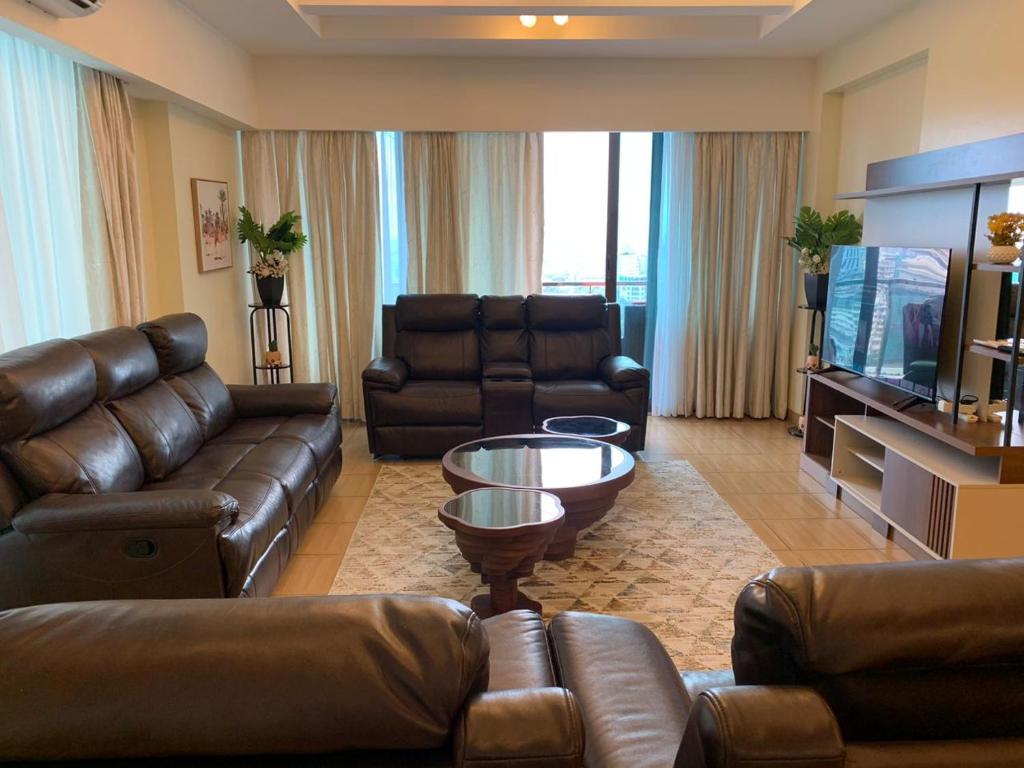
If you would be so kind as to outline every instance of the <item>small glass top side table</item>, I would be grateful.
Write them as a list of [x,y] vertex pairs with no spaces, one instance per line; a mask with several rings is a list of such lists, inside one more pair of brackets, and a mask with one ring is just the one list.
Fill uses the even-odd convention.
[[628,439],[631,429],[628,424],[614,419],[598,416],[583,415],[554,417],[547,419],[542,423],[541,431],[546,434],[555,435],[584,437],[620,446],[624,444]]

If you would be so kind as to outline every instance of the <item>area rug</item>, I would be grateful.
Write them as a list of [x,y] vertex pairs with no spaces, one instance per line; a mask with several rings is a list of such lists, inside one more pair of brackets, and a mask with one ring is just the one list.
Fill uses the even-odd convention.
[[[564,561],[539,563],[532,578],[520,581],[521,591],[543,604],[545,619],[564,610],[590,611],[635,619],[653,629],[679,669],[721,669],[729,666],[733,603],[742,586],[752,577],[777,565],[773,554],[687,461],[638,462],[635,480],[604,519],[581,534],[575,556]],[[467,603],[485,589],[457,550],[452,532],[437,519],[437,505],[453,495],[437,465],[391,465],[382,467],[331,589],[331,594],[400,593],[444,596]]]

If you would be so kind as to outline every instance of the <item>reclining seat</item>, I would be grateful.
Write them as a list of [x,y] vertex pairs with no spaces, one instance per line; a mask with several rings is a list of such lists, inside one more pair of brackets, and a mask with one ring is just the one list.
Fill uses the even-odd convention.
[[[231,524],[238,509],[235,501],[221,492],[142,493],[146,463],[130,436],[107,408],[97,403],[97,374],[90,354],[79,343],[59,338],[0,355],[0,455],[4,469],[0,471],[0,502],[6,527],[0,534],[0,606],[8,607],[35,603],[133,596],[163,597],[181,595],[216,596],[223,595],[217,536]],[[155,378],[156,365],[136,364],[133,355],[112,386],[121,393]]]
[[374,455],[437,456],[461,443],[482,437],[484,430],[478,324],[479,298],[469,294],[399,295],[395,305],[383,307],[383,357],[375,359],[362,373],[369,449]]
[[208,341],[205,323],[196,315],[179,313],[140,325],[155,353],[165,384],[186,404],[198,425],[203,444],[189,459],[169,472],[147,472],[147,490],[206,489],[227,493],[238,501],[238,518],[221,534],[219,542],[224,561],[226,595],[259,596],[268,595],[341,470],[340,433],[333,385],[315,384],[303,385],[225,386],[205,360]]
[[616,419],[632,426],[629,440],[624,447],[633,452],[644,448],[649,398],[650,373],[630,358],[621,355],[618,304],[607,304],[602,296],[554,296],[530,295],[526,302],[530,344],[530,364],[534,380],[533,417],[537,428],[548,418],[559,416],[594,415]]
[[527,434],[533,432],[532,402],[534,389],[529,362],[529,344],[526,323],[526,306],[523,296],[483,296],[480,303],[481,329],[482,382],[485,432],[487,437],[512,434]]

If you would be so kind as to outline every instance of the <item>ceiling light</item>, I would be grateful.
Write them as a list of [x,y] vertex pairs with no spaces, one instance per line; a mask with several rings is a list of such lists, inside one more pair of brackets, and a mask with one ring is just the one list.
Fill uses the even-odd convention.
[[567,15],[556,15],[552,17],[556,25],[561,26],[565,26],[568,24],[570,17]]
[[536,25],[537,21],[537,15],[520,15],[519,19],[522,25],[527,28],[532,28]]

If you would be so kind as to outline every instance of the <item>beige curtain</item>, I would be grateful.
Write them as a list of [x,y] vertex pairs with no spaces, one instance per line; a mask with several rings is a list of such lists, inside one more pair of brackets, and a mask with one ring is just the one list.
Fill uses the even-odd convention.
[[790,371],[789,355],[795,273],[794,259],[782,241],[796,212],[803,135],[796,133],[698,133],[693,140],[693,220],[689,310],[682,330],[684,350],[684,413],[704,417],[786,417]]
[[338,383],[342,418],[364,419],[364,406],[361,391],[361,372],[372,358],[379,327],[380,301],[378,214],[378,167],[376,137],[371,133],[311,132],[306,137],[303,157],[307,211],[307,227],[312,258],[312,285],[318,377]]
[[458,157],[457,136],[453,133],[424,133],[410,132],[403,135],[404,179],[408,244],[408,291],[412,293],[460,293],[466,290],[465,244],[467,238]]
[[257,220],[273,222],[285,210],[298,210],[303,217],[302,228],[310,240],[303,253],[292,255],[287,285],[295,346],[291,356],[296,381],[333,381],[339,388],[341,417],[363,419],[360,377],[362,370],[372,358],[379,319],[377,148],[374,133],[270,131],[242,134],[242,155],[245,201]]
[[543,133],[465,133],[458,135],[459,163],[461,182],[461,207],[466,213],[466,242],[464,250],[465,286],[468,291],[483,294],[527,294],[541,292],[543,236]]
[[112,75],[79,65],[76,69],[79,96],[93,151],[91,158],[102,203],[115,323],[122,325],[134,325],[146,320],[141,226],[133,120],[129,101],[122,82]]

